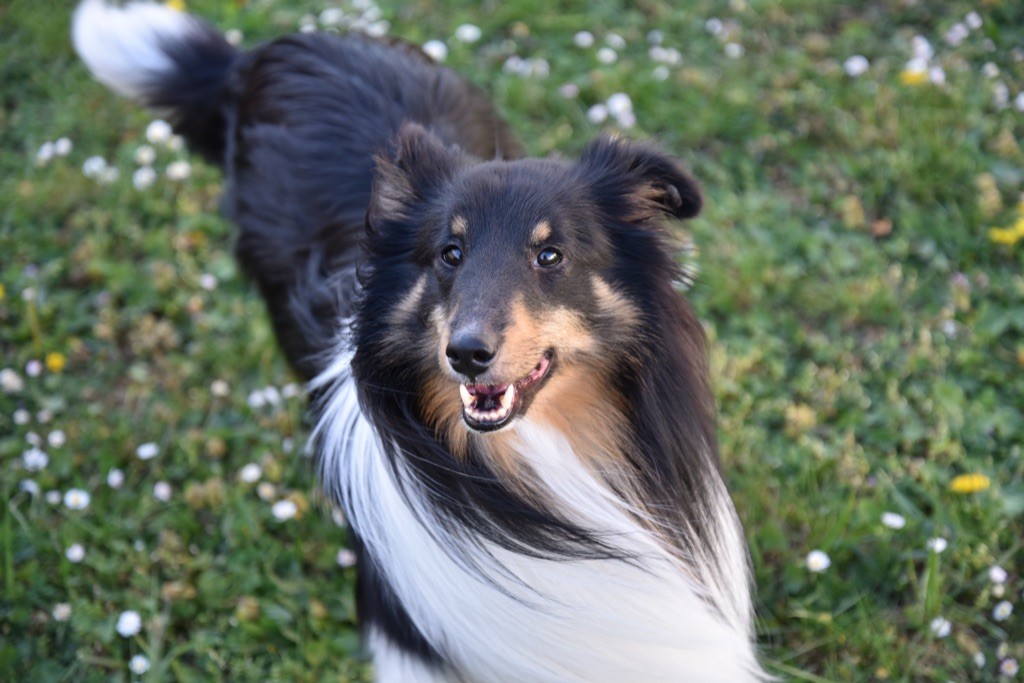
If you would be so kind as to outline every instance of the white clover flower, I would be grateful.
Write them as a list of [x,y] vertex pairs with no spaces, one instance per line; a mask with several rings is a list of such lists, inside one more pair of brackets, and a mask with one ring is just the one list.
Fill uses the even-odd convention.
[[81,489],[74,488],[66,491],[63,497],[64,506],[72,510],[81,510],[86,508],[90,504],[91,498],[90,494],[86,491]]
[[1004,621],[1010,617],[1013,611],[1013,605],[1009,601],[1003,600],[996,605],[993,611],[993,618],[997,621]]
[[270,384],[269,386],[264,387],[262,391],[263,397],[266,403],[271,406],[278,406],[281,402],[281,396],[279,390]]
[[647,33],[646,37],[648,44],[653,45],[659,45],[663,42],[664,38],[664,34],[661,30],[653,29]]
[[125,476],[122,470],[117,468],[113,468],[108,471],[106,481],[108,486],[113,489],[120,489],[124,482]]
[[244,38],[242,31],[236,28],[233,28],[226,31],[224,35],[226,41],[231,45],[235,47],[240,46]]
[[85,176],[91,178],[98,178],[103,171],[108,167],[104,158],[99,156],[92,156],[85,160],[82,167],[82,171]]
[[1016,659],[1009,658],[1002,661],[999,666],[1000,676],[1008,678],[1015,677],[1019,671],[1019,666]]
[[159,448],[156,443],[150,442],[141,444],[137,447],[136,452],[137,457],[141,460],[150,460],[157,456],[159,452]]
[[72,141],[67,137],[61,137],[53,143],[53,151],[56,156],[65,157],[72,151],[73,145]]
[[185,181],[191,174],[191,166],[189,162],[185,160],[179,160],[173,162],[168,165],[165,173],[167,178],[173,181]]
[[55,155],[55,147],[53,142],[47,141],[41,145],[36,154],[35,157],[36,164],[40,166],[44,165],[50,161]]
[[134,161],[141,166],[149,166],[153,164],[156,158],[156,153],[154,148],[149,145],[141,145],[134,151],[133,156]]
[[145,132],[145,136],[148,141],[153,144],[164,144],[169,141],[173,133],[171,126],[165,120],[158,119],[151,122],[147,127]]
[[941,554],[948,546],[948,541],[942,537],[935,537],[927,539],[926,547],[937,554]]
[[184,138],[180,135],[172,135],[170,139],[167,142],[167,148],[172,151],[180,151],[184,149],[185,143]]
[[1014,98],[1013,103],[1016,110],[1020,112],[1024,112],[1024,92],[1021,92]]
[[151,665],[149,659],[145,656],[141,654],[136,654],[129,660],[129,668],[134,674],[141,675],[145,673],[149,670]]
[[215,290],[219,282],[215,275],[209,273],[205,273],[200,276],[199,283],[202,289],[209,291]]
[[607,45],[618,51],[624,49],[626,46],[626,41],[620,34],[613,32],[606,35],[605,40]]
[[906,524],[906,519],[901,515],[894,512],[884,512],[881,517],[881,521],[884,526],[894,529],[902,529]]
[[999,565],[995,565],[989,568],[988,574],[989,578],[992,583],[999,584],[1005,583],[1008,577],[1007,571]]
[[704,26],[707,32],[714,36],[720,35],[724,30],[724,24],[720,19],[712,17],[706,20]]
[[369,24],[364,28],[364,32],[370,37],[379,38],[386,36],[389,32],[391,27],[391,23],[385,20],[376,21]]
[[157,173],[151,166],[142,166],[133,172],[132,177],[132,185],[138,190],[143,190],[147,189],[153,185],[157,178]]
[[998,81],[993,86],[993,103],[996,108],[1001,110],[1007,108],[1009,105],[1009,88],[1004,82]]
[[436,62],[440,63],[446,60],[448,53],[448,49],[444,42],[435,39],[426,42],[422,47],[423,52]]
[[978,669],[984,668],[987,661],[986,657],[984,653],[978,650],[973,656],[973,661]]
[[47,409],[43,409],[37,412],[36,417],[37,421],[43,424],[48,423],[52,419],[53,415],[52,411]]
[[466,43],[474,43],[480,40],[482,33],[481,29],[475,25],[466,23],[457,27],[455,31],[455,38],[461,42]]
[[357,559],[355,552],[346,548],[341,548],[336,555],[336,561],[339,566],[345,568],[355,566]]
[[730,42],[724,46],[725,55],[731,59],[737,59],[745,54],[745,48],[740,43]]
[[831,560],[827,553],[821,550],[813,550],[805,557],[805,563],[808,570],[814,573],[820,573],[828,569],[831,565]]
[[40,496],[41,490],[37,482],[31,479],[26,479],[20,482],[19,487],[20,490],[30,494],[31,496],[35,497]]
[[636,117],[633,111],[629,111],[625,112],[616,117],[616,121],[621,128],[633,128],[636,124]]
[[847,75],[855,78],[860,76],[868,71],[870,64],[867,58],[862,55],[855,55],[846,59],[843,65],[844,70]]
[[321,12],[319,16],[320,23],[325,26],[337,26],[341,24],[344,17],[344,13],[342,9],[338,7],[328,7]]
[[65,555],[68,560],[73,563],[79,563],[85,558],[85,549],[80,543],[75,543],[66,548]]
[[280,521],[285,521],[294,518],[298,511],[296,504],[291,500],[287,499],[283,499],[278,501],[273,505],[271,510],[274,517]]
[[615,63],[619,57],[617,53],[612,47],[601,47],[597,53],[597,58],[600,63],[607,65]]
[[633,110],[633,105],[631,99],[628,94],[619,92],[612,95],[606,100],[606,104],[609,114],[616,117]]
[[982,73],[985,77],[990,79],[995,78],[1000,74],[1000,69],[995,63],[991,62],[986,62],[982,67]]
[[116,626],[116,631],[123,637],[127,638],[136,635],[141,631],[142,625],[142,621],[138,612],[134,610],[127,610],[120,613]]
[[593,46],[595,39],[593,34],[589,31],[584,30],[576,33],[573,38],[574,45],[579,48],[583,48],[584,49]]
[[926,61],[930,60],[934,55],[934,51],[929,41],[923,35],[917,35],[912,38],[912,53],[914,58]]
[[594,124],[598,124],[602,123],[607,119],[609,114],[607,106],[604,104],[599,103],[590,107],[587,112],[587,117],[590,122]]
[[38,448],[33,447],[23,453],[22,459],[24,468],[30,472],[36,472],[45,469],[49,461],[47,454]]
[[69,603],[62,602],[55,605],[51,613],[54,620],[58,622],[65,622],[69,620],[72,613],[72,609]]
[[258,496],[265,501],[271,500],[276,494],[276,488],[272,483],[264,481],[257,485],[256,491]]
[[31,431],[25,434],[26,442],[33,446],[38,448],[41,444],[41,439],[36,432]]
[[975,11],[970,11],[965,17],[965,22],[970,29],[975,30],[979,29],[983,23],[982,17]]
[[946,84],[946,75],[944,69],[939,66],[931,66],[928,71],[928,76],[929,80],[932,84],[940,86]]
[[156,499],[162,502],[167,502],[171,499],[172,493],[171,486],[165,481],[159,481],[154,484],[153,495]]
[[230,387],[228,383],[220,378],[212,382],[210,386],[211,392],[214,396],[221,398],[229,396],[230,392]]
[[266,400],[262,391],[258,389],[253,391],[248,396],[247,403],[251,409],[260,409],[266,405]]
[[281,389],[281,395],[287,399],[295,398],[301,394],[301,389],[297,383],[291,382],[284,385]]
[[946,32],[944,36],[945,41],[952,47],[957,47],[969,36],[969,28],[963,23],[958,22],[952,26]]
[[120,172],[117,167],[107,166],[100,171],[96,178],[99,183],[107,185],[112,184],[118,180],[120,176]]
[[31,302],[36,299],[37,295],[35,288],[31,287],[27,287],[21,291],[21,296],[22,300],[26,302]]
[[66,434],[61,430],[56,430],[49,433],[47,437],[48,442],[51,447],[58,448],[62,446],[66,443]]
[[47,503],[54,506],[60,504],[62,500],[62,496],[59,490],[50,490],[46,492],[44,497]]
[[20,426],[28,424],[31,418],[31,414],[26,409],[19,408],[14,411],[12,418],[15,424]]
[[258,463],[247,463],[239,472],[238,476],[239,480],[245,483],[254,483],[259,480],[262,475],[262,469]]
[[653,69],[652,74],[653,78],[658,81],[664,81],[668,79],[670,75],[670,72],[667,66],[659,65]]
[[27,362],[25,368],[26,374],[30,377],[38,377],[42,372],[43,367],[42,362],[36,359],[32,359]]
[[933,619],[930,623],[929,627],[933,635],[938,638],[945,638],[951,633],[951,622],[940,616]]
[[24,388],[24,382],[20,375],[15,371],[9,368],[3,368],[0,372],[0,388],[6,393],[11,394],[21,392]]

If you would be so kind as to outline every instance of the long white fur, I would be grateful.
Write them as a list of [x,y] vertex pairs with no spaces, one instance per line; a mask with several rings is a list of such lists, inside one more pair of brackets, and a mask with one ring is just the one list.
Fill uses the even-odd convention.
[[146,2],[133,2],[121,7],[110,5],[103,0],[84,0],[75,11],[72,27],[72,38],[75,49],[97,80],[123,96],[143,101],[154,84],[159,81],[160,76],[174,70],[174,65],[161,46],[187,39],[201,25],[188,15],[164,5]]
[[[350,368],[351,353],[343,352],[312,386],[329,392],[315,435],[322,449],[321,482],[329,490],[341,492],[347,516],[422,634],[451,662],[455,670],[446,680],[557,683],[716,681],[735,683],[762,679],[749,634],[749,596],[745,558],[731,504],[719,505],[726,563],[737,562],[733,572],[702,586],[706,573],[694,565],[708,558],[694,558],[691,564],[662,547],[653,534],[639,526],[624,505],[583,466],[564,435],[526,420],[518,422],[519,454],[561,508],[560,512],[602,534],[603,538],[640,559],[634,563],[615,560],[548,560],[512,553],[480,539],[446,533],[425,502],[422,491],[401,464],[390,467],[374,428],[360,409]],[[404,678],[389,674],[394,653],[378,633],[375,649],[383,653],[380,683],[397,683]],[[726,615],[709,606],[709,600],[718,606],[733,605]]]

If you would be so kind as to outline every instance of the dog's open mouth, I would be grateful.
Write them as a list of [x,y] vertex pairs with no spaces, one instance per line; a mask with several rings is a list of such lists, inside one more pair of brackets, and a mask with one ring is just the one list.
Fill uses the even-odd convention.
[[483,432],[497,430],[511,422],[516,416],[522,412],[529,398],[547,376],[553,362],[553,352],[547,351],[533,369],[523,377],[509,384],[461,384],[459,389],[463,404],[463,419],[471,429]]

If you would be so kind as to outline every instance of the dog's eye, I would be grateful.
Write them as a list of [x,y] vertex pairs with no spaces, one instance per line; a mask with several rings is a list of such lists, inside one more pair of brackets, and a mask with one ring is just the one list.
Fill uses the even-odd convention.
[[563,259],[561,252],[553,248],[549,247],[540,251],[537,256],[536,262],[538,266],[546,268],[555,266],[560,263]]
[[442,250],[441,255],[442,261],[446,264],[453,267],[457,266],[461,263],[463,256],[462,250],[456,245],[449,245]]

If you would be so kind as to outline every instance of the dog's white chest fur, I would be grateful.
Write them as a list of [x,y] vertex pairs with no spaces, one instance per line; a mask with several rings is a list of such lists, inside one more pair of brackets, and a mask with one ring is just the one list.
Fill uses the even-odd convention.
[[[748,633],[731,619],[718,616],[701,596],[709,592],[692,578],[701,573],[670,555],[626,513],[621,502],[586,471],[560,433],[520,421],[518,454],[530,464],[561,509],[641,561],[543,559],[510,552],[467,534],[462,537],[441,530],[414,483],[388,464],[374,429],[359,409],[347,356],[340,358],[315,384],[332,386],[317,432],[324,452],[320,473],[326,489],[343,492],[348,518],[420,631],[456,669],[443,673],[424,668],[397,651],[380,633],[370,633],[380,681],[446,681],[586,683],[634,681],[754,681],[758,669]],[[747,593],[744,571],[739,585],[729,587]]]

